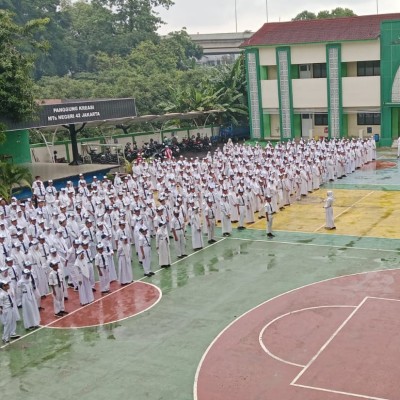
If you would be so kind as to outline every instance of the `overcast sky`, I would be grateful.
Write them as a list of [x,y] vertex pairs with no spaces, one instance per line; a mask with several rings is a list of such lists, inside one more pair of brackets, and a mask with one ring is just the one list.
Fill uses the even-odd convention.
[[[358,15],[376,14],[378,3],[379,14],[400,12],[400,0],[352,0],[348,1],[342,0],[236,0],[237,8],[237,23],[239,32],[246,30],[257,31],[266,21],[266,4],[268,3],[269,22],[288,21],[304,10],[316,13],[322,10],[331,10],[337,7],[350,8]],[[166,23],[158,32],[163,34],[186,27],[189,33],[204,33],[235,32],[236,28],[235,19],[235,0],[174,0],[176,4],[168,10],[158,10],[161,17]]]

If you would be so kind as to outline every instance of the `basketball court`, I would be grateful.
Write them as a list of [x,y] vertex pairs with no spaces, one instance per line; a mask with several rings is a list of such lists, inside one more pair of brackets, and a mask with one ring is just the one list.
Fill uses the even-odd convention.
[[[0,349],[0,386],[4,399],[69,399],[76,396],[91,400],[121,398],[141,399],[252,400],[261,399],[322,400],[363,399],[396,400],[400,398],[397,378],[400,372],[397,361],[400,356],[400,318],[400,273],[398,269],[400,238],[400,174],[394,152],[386,151],[379,161],[329,186],[334,192],[335,231],[325,231],[323,203],[327,188],[323,188],[276,214],[274,221],[275,239],[269,240],[265,233],[265,219],[258,220],[244,231],[234,230],[233,235],[175,262],[170,269],[157,271],[153,278],[146,278],[136,262],[133,266],[135,282],[124,287],[114,284],[111,295],[102,296],[96,293],[95,303],[81,308],[75,292],[71,291],[65,308],[71,313],[62,318],[54,319],[51,298],[44,299],[41,329],[27,333],[19,326],[20,339]],[[153,252],[153,266],[158,263]],[[188,234],[188,250],[192,246]]]

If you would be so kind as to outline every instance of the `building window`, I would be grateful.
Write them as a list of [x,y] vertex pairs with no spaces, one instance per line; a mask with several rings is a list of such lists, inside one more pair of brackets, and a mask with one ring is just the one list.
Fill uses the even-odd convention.
[[357,62],[357,76],[380,76],[380,61],[378,60],[376,61],[365,61]]
[[317,64],[313,64],[313,78],[325,78],[327,77],[326,64],[327,63],[315,63]]
[[328,126],[328,114],[326,113],[324,114],[315,114],[314,117],[314,122],[315,126]]
[[260,69],[260,76],[261,80],[267,80],[268,78],[268,67],[266,66],[261,66]]
[[380,125],[381,123],[381,114],[379,113],[358,113],[357,116],[357,124],[360,125]]

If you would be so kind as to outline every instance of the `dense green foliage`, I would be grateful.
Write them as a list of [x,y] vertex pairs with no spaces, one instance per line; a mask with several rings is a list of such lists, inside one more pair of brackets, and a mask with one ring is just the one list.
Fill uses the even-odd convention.
[[[135,97],[139,115],[180,111],[207,110],[214,109],[225,110],[223,115],[213,115],[208,118],[208,122],[229,123],[247,122],[247,97],[243,57],[234,66],[202,67],[196,63],[202,56],[202,49],[192,41],[185,29],[161,38],[156,32],[162,23],[156,11],[156,7],[170,8],[173,4],[173,0],[34,0],[0,0],[0,9],[10,10],[16,17],[8,22],[22,27],[33,19],[47,18],[47,28],[34,32],[31,43],[17,43],[15,48],[28,62],[20,83],[26,82],[25,88],[30,91],[34,90],[36,99],[50,99],[114,98]],[[23,111],[25,102],[33,105],[33,97],[24,97],[8,98],[8,106]],[[49,43],[48,51],[40,55],[35,62],[31,56],[33,43]],[[30,75],[33,66],[36,83],[34,87]],[[11,62],[8,54],[4,62]],[[80,135],[90,134],[85,129]]]
[[110,55],[126,55],[141,42],[145,40],[157,41],[159,38],[156,31],[162,22],[155,12],[153,7],[158,6],[168,8],[174,3],[170,0],[95,0],[88,2],[81,0],[73,2],[69,0],[0,0],[0,9],[9,10],[15,14],[15,22],[22,25],[33,19],[48,18],[49,22],[47,29],[36,36],[39,40],[47,40],[50,45],[49,52],[41,57],[36,65],[35,76],[39,78],[44,75],[51,76],[56,75],[61,76],[68,74],[90,70],[91,56],[98,51],[102,51]]
[[[44,41],[39,41],[34,38],[35,33],[42,31],[48,22],[48,19],[41,19],[26,21],[23,25],[19,25],[14,22],[13,16],[10,12],[0,9],[0,120],[6,120],[7,119],[20,121],[31,117],[35,109],[35,100],[34,83],[32,78],[36,49],[46,49],[48,44]],[[4,125],[0,124],[0,143],[5,140],[4,131]],[[25,51],[22,49],[29,49],[29,54]]]
[[78,73],[71,76],[57,77],[59,76],[44,77],[37,82],[37,93],[39,98],[115,98],[134,97],[137,102],[138,111],[142,114],[152,114],[163,113],[163,108],[159,105],[169,99],[168,87],[172,85],[188,84],[195,85],[209,72],[205,69],[192,67],[193,63],[192,59],[185,54],[186,48],[181,44],[180,39],[188,37],[185,31],[162,40],[157,43],[150,41],[142,42],[126,56],[116,55],[110,55],[104,52],[98,52],[91,57],[91,71]]
[[292,21],[301,20],[322,19],[333,18],[347,17],[356,16],[356,15],[351,9],[347,8],[338,7],[330,11],[328,10],[323,10],[316,14],[312,12],[305,10],[300,13],[295,17],[291,20],[294,20]]
[[247,122],[248,111],[247,106],[247,90],[245,77],[244,58],[242,55],[233,66],[221,66],[210,71],[198,85],[182,85],[178,86],[174,85],[169,87],[169,100],[162,104],[166,112],[179,112],[183,113],[193,111],[222,110],[225,112],[215,115],[219,124]]
[[[34,100],[33,81],[31,77],[34,61],[34,48],[42,49],[46,47],[46,43],[37,41],[32,38],[35,32],[42,29],[48,21],[47,19],[29,21],[24,25],[18,25],[14,22],[10,13],[0,9],[0,117],[20,120],[31,116],[35,107]],[[21,51],[22,47],[29,47],[31,50],[29,55]]]
[[0,162],[0,197],[4,198],[6,201],[10,201],[13,192],[18,191],[18,188],[31,185],[33,180],[29,169],[23,166],[10,164],[6,162]]

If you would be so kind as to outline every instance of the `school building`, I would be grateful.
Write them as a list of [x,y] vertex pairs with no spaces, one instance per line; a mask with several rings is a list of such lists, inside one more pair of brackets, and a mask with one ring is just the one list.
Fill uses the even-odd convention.
[[272,139],[283,140],[302,137],[354,137],[378,135],[382,146],[390,146],[400,133],[400,13],[330,19],[267,23],[241,45],[245,50],[246,58],[251,131],[253,139]]

